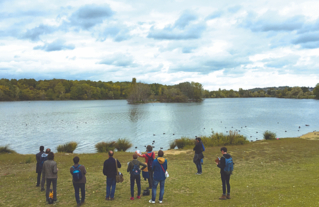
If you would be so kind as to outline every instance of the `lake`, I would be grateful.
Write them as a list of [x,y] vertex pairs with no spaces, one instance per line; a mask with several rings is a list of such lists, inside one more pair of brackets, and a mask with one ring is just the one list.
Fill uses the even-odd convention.
[[184,136],[192,138],[203,135],[210,135],[212,131],[225,133],[230,130],[236,130],[250,140],[262,139],[264,131],[269,130],[276,133],[278,138],[295,137],[319,129],[319,101],[310,99],[247,98],[226,98],[224,99],[206,99],[201,103],[153,103],[134,105],[127,104],[126,100],[103,100],[81,101],[35,101],[13,102],[0,102],[0,147],[9,144],[10,148],[22,154],[32,154],[37,153],[40,145],[51,148],[54,153],[58,145],[73,141],[79,142],[75,153],[92,153],[96,151],[94,145],[99,142],[105,141],[115,141],[119,138],[126,138],[132,142],[134,146],[128,151],[135,151],[135,147],[140,150],[145,151],[144,146],[150,144],[155,140],[155,150],[159,150],[161,146],[165,150],[169,148],[169,143],[178,138]]

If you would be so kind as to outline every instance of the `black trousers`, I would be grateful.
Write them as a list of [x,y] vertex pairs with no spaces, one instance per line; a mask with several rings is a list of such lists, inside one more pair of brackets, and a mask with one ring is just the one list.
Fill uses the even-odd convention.
[[37,173],[37,186],[41,185],[40,184],[41,172],[41,171]]
[[227,187],[227,194],[230,194],[230,186],[229,182],[230,178],[230,173],[229,175],[223,172],[221,172],[222,187],[223,191],[223,195],[226,195],[226,185]]
[[47,178],[46,181],[47,182],[46,189],[46,198],[48,202],[49,198],[49,195],[51,182],[52,182],[53,192],[53,200],[56,201],[57,199],[57,191],[56,193],[57,185],[57,178]]
[[148,169],[149,175],[148,181],[149,183],[149,188],[152,188],[153,184],[153,173],[152,169]]

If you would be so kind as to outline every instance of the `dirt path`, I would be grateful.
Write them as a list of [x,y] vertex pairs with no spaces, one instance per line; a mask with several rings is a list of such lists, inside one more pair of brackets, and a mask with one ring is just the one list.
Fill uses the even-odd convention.
[[172,149],[174,150],[168,150],[164,151],[164,155],[177,155],[183,153],[191,152],[193,150],[176,150]]
[[311,132],[304,135],[300,136],[300,138],[310,140],[319,140],[319,132],[315,131],[316,132]]

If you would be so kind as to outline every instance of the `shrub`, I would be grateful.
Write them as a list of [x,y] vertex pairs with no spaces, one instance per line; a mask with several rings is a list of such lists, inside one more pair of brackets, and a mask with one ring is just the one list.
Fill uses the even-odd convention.
[[9,149],[9,145],[7,145],[3,147],[1,145],[0,148],[0,154],[5,153],[17,153],[13,150]]
[[182,149],[186,146],[191,146],[195,145],[195,139],[185,138],[187,137],[182,137],[181,139],[177,139],[174,141],[178,149]]
[[96,144],[95,147],[97,151],[97,152],[101,153],[111,151],[109,150],[114,150],[116,146],[116,142],[114,141],[110,141],[112,142],[101,142]]
[[263,134],[265,140],[272,140],[276,139],[276,133],[272,132],[267,130],[267,132],[266,130]]
[[132,143],[126,139],[119,139],[116,144],[115,147],[118,151],[124,151],[124,152],[131,147],[132,147]]
[[26,163],[31,163],[32,159],[32,157],[28,157],[25,162]]
[[75,142],[70,142],[63,145],[59,145],[57,148],[57,151],[60,152],[73,153],[73,152],[76,148],[77,147],[77,143]]
[[170,149],[175,149],[176,145],[175,141],[171,142],[169,146],[170,146]]

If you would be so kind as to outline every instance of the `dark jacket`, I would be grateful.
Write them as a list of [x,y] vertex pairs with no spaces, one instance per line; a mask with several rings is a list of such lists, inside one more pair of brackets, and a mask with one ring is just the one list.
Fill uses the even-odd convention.
[[[115,180],[117,172],[116,168],[115,159],[112,157],[108,158],[110,159],[105,160],[103,168],[103,174],[110,178],[114,178]],[[117,159],[117,164],[118,168],[121,168],[121,164]]]
[[167,160],[165,158],[161,157],[157,157],[153,162],[152,167],[153,173],[154,171],[154,175],[153,179],[158,181],[162,181],[166,179],[165,174],[166,169],[167,171]]
[[36,173],[39,173],[43,170],[38,166],[40,166],[40,162],[41,156],[44,152],[42,151],[36,154],[36,156],[37,163],[36,164]]
[[202,142],[197,142],[196,140],[196,144],[194,148],[193,149],[195,152],[195,154],[199,154],[202,153],[203,149],[202,146]]
[[135,159],[131,161],[128,166],[127,171],[128,172],[132,173],[132,168],[133,170],[134,165],[142,166],[144,166],[140,169],[143,170],[148,166],[142,163],[136,159]]
[[[80,170],[82,175],[82,179],[78,181],[74,181],[73,179],[73,183],[86,183],[86,175],[85,177],[86,173],[86,170],[84,166],[85,165],[80,165],[79,170]],[[73,165],[70,169],[70,171],[71,175],[74,170],[75,167],[76,168],[77,168],[79,164],[77,164]],[[74,166],[74,168],[72,167]]]
[[232,156],[228,154],[224,154],[221,158],[219,164],[216,166],[220,168],[220,172],[223,173],[224,173],[224,169],[226,165],[225,160],[225,158],[228,159]]

